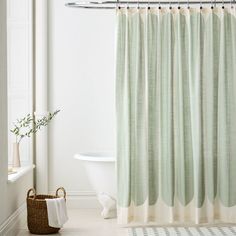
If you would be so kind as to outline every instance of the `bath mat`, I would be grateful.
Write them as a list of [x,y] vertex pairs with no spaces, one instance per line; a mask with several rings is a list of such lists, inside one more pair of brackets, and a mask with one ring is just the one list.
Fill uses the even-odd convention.
[[147,227],[129,228],[129,236],[236,236],[236,227],[227,226],[227,227],[222,226],[216,227],[218,226],[213,226],[211,227]]

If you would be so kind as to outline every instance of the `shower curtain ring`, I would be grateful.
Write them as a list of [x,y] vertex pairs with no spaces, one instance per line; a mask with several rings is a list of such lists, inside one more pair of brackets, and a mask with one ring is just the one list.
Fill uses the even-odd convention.
[[172,9],[171,0],[169,3],[169,9]]
[[157,8],[161,9],[161,4],[159,0],[159,7]]
[[148,0],[148,4],[147,9],[150,10],[150,1]]
[[190,9],[189,0],[187,2],[187,8]]
[[200,2],[200,9],[204,8],[202,6],[202,0]]
[[211,9],[215,8],[214,7],[213,4],[213,0],[211,0]]
[[121,9],[119,0],[117,0],[116,7],[119,9]]
[[224,0],[222,0],[222,9],[224,9]]
[[180,1],[178,0],[178,9],[182,8],[180,6]]

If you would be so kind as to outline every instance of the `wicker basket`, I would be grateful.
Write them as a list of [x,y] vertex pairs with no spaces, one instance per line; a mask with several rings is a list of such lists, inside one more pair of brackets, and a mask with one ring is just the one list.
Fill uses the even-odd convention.
[[[59,190],[62,190],[64,194],[64,198],[66,199],[66,193],[65,188],[61,187],[56,190],[56,194],[54,195],[37,195],[35,189],[33,188],[28,190],[27,195],[27,200],[26,198],[27,204],[27,222],[29,231],[33,234],[51,234],[56,233],[61,229],[48,226],[48,218],[46,200],[44,199],[53,198],[57,198],[60,196],[58,194]],[[30,195],[31,192],[33,192],[33,195]]]

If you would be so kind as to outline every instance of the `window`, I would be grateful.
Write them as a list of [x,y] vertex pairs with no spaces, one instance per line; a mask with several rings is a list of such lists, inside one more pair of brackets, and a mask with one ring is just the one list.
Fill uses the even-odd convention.
[[[17,119],[21,118],[28,114],[33,112],[33,32],[32,28],[33,22],[32,11],[33,5],[32,0],[9,0],[7,3],[7,53],[8,59],[7,58],[8,75],[8,130],[13,127],[13,122]],[[21,165],[26,166],[32,163],[32,138],[24,138],[20,144],[20,149]],[[10,166],[12,163],[13,150],[12,146],[15,141],[14,135],[9,130],[8,141],[8,162]]]

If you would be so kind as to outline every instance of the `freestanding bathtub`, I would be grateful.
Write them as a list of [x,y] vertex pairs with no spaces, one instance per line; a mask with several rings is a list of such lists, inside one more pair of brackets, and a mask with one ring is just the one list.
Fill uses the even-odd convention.
[[73,158],[80,160],[82,164],[83,164],[88,175],[89,180],[92,186],[96,192],[98,199],[101,204],[103,208],[101,215],[105,218],[110,218],[115,216],[116,202],[116,165],[116,160],[114,154],[106,152],[89,152],[85,153],[76,154]]

